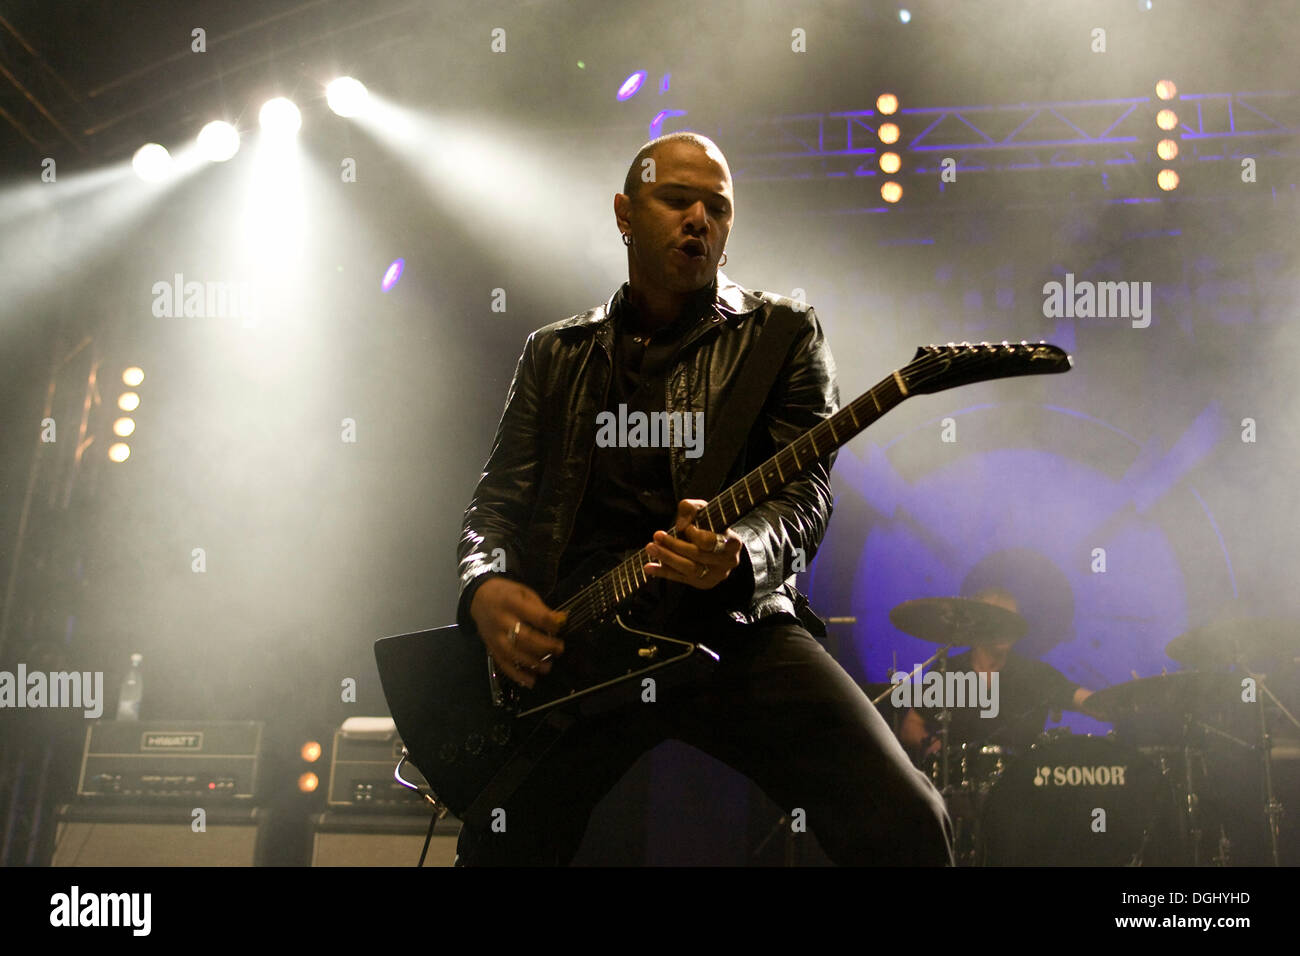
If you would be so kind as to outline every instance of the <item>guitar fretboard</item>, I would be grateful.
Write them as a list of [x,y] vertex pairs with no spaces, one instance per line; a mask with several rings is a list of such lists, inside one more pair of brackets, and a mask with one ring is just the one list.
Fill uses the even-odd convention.
[[[722,531],[776,493],[788,483],[857,435],[908,396],[902,377],[897,371],[783,448],[765,462],[713,498],[696,516],[695,525],[715,533]],[[559,608],[570,615],[562,631],[594,623],[609,615],[648,583],[644,565],[653,561],[643,548],[629,557],[575,594]],[[675,531],[668,528],[667,533],[675,537]]]

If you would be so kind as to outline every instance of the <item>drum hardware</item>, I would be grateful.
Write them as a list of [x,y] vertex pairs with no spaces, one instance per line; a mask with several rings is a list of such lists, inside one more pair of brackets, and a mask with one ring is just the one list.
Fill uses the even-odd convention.
[[1230,862],[1230,849],[1231,843],[1227,836],[1224,826],[1220,825],[1220,834],[1217,846],[1217,854],[1212,858],[1215,865],[1221,867],[1227,867]]
[[1166,652],[1172,659],[1204,668],[1221,670],[1230,669],[1255,681],[1258,734],[1256,743],[1247,745],[1261,754],[1265,802],[1264,812],[1267,823],[1272,864],[1280,867],[1280,823],[1284,810],[1275,790],[1273,759],[1273,740],[1265,705],[1266,697],[1289,722],[1300,729],[1300,722],[1273,692],[1267,682],[1267,672],[1280,663],[1295,661],[1300,652],[1300,626],[1289,620],[1258,618],[1223,621],[1191,630],[1173,639],[1166,647]]

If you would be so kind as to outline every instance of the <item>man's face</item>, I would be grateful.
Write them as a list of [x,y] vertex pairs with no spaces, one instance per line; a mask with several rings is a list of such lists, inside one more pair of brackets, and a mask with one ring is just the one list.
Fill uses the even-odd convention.
[[616,216],[622,229],[632,235],[630,278],[671,292],[690,293],[712,283],[733,222],[733,199],[731,179],[724,159],[687,142],[670,142],[659,147],[652,155],[655,161],[655,181],[642,183],[634,201],[620,193],[615,199]]

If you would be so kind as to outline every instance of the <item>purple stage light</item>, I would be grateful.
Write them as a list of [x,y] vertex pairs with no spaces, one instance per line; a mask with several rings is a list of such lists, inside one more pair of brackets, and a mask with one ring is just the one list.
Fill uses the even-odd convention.
[[381,282],[381,291],[386,292],[390,291],[399,281],[404,269],[404,258],[398,258],[392,262],[387,269]]
[[640,89],[643,84],[647,74],[644,70],[633,72],[622,84],[617,94],[617,98],[620,102],[625,101],[635,95]]
[[685,110],[667,109],[658,112],[652,120],[649,126],[649,135],[651,139],[657,138],[661,133],[662,127],[665,120],[672,117],[683,116],[687,115]]

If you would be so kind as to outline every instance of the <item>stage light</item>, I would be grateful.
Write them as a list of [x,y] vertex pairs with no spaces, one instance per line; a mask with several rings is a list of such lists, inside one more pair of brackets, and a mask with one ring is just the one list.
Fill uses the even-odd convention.
[[897,153],[891,152],[882,153],[879,160],[880,169],[887,174],[893,174],[898,172],[901,167],[901,159]]
[[398,258],[391,263],[384,275],[381,281],[381,291],[386,292],[390,291],[398,282],[404,270],[404,258]]
[[327,103],[332,111],[343,117],[357,116],[365,109],[368,102],[368,91],[364,85],[352,77],[347,76],[336,79],[327,85],[326,90]]
[[203,158],[213,162],[224,162],[237,153],[240,145],[239,133],[232,125],[223,121],[214,121],[205,125],[200,131],[197,137],[197,144],[200,154]]
[[617,94],[617,100],[621,102],[630,98],[638,92],[642,85],[647,75],[646,71],[642,70],[633,73],[626,79],[620,87]]
[[1161,109],[1156,116],[1156,124],[1161,130],[1168,131],[1173,130],[1177,125],[1178,121],[1176,113],[1170,109]]
[[1178,187],[1180,179],[1178,173],[1172,169],[1163,169],[1158,173],[1157,182],[1159,188],[1165,191],[1170,191]]
[[124,370],[122,377],[123,383],[132,388],[139,386],[143,382],[144,374],[141,368],[137,367],[130,367]]
[[171,169],[171,157],[168,151],[162,146],[156,143],[149,143],[137,149],[132,160],[132,165],[137,177],[147,182],[159,182],[167,177]]
[[901,23],[906,24],[910,22],[911,18],[911,14],[909,10],[905,8],[900,8],[898,12],[898,16]]
[[1158,98],[1162,100],[1170,100],[1178,93],[1175,84],[1169,80],[1160,80],[1156,85],[1156,93]]
[[878,135],[881,141],[886,144],[894,144],[899,138],[900,134],[899,127],[893,123],[885,123],[880,126],[878,130]]
[[658,138],[662,131],[663,123],[669,118],[687,115],[687,111],[676,109],[665,109],[657,112],[651,121],[648,128],[649,138],[652,139]]
[[884,201],[891,203],[897,203],[902,197],[902,189],[901,185],[894,181],[886,181],[881,188],[881,196]]
[[301,749],[301,756],[304,761],[309,762],[314,762],[318,760],[322,753],[322,748],[319,742],[315,741],[309,741],[304,743]]
[[301,774],[298,780],[298,786],[299,790],[305,793],[310,793],[315,791],[319,785],[319,779],[316,774],[309,772]]
[[275,97],[264,103],[259,113],[259,123],[264,132],[276,136],[288,137],[297,133],[301,126],[301,112],[289,99],[282,97]]
[[125,443],[121,442],[117,442],[110,446],[107,453],[110,460],[116,463],[120,463],[125,461],[129,458],[130,452],[129,446]]
[[1156,150],[1159,157],[1163,160],[1169,161],[1177,157],[1179,151],[1177,141],[1170,139],[1163,139],[1157,145]]
[[877,97],[876,108],[878,112],[884,115],[891,115],[897,111],[899,105],[897,96],[891,93],[884,93]]
[[132,418],[126,417],[120,417],[113,424],[113,430],[115,435],[122,438],[129,437],[135,431],[135,424]]
[[119,396],[118,403],[119,409],[129,412],[133,411],[139,407],[140,399],[137,393],[133,392],[124,392]]

